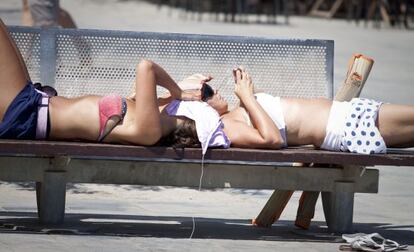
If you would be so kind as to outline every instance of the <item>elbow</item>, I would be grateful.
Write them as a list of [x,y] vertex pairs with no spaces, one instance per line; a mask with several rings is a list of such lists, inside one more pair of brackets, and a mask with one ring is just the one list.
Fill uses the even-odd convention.
[[266,148],[271,149],[281,149],[284,145],[285,144],[283,139],[278,137],[271,137],[273,138],[266,139],[264,145]]

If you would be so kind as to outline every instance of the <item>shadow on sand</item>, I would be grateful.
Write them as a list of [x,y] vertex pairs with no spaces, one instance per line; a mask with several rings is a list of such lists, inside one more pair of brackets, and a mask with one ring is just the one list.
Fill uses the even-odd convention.
[[[45,225],[39,224],[36,213],[24,212],[4,212],[0,213],[0,233],[17,233],[75,235],[138,237],[148,237],[181,239],[190,237],[193,224],[192,217],[122,215],[100,214],[65,214],[65,224],[59,225]],[[196,217],[196,228],[193,238],[200,239],[216,239],[249,240],[311,242],[342,242],[340,236],[329,234],[324,222],[313,222],[310,230],[301,230],[295,227],[292,221],[279,221],[270,228],[262,228],[251,226],[250,220],[240,219],[225,219]],[[402,244],[414,245],[414,234],[412,230],[414,225],[396,226],[384,223],[354,223],[355,232],[371,233],[376,232],[389,239],[394,240]]]

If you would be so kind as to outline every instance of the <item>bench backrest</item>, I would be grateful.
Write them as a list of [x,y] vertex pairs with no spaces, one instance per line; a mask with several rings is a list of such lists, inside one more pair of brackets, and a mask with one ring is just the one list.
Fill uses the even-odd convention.
[[55,28],[45,29],[22,27],[9,27],[11,34],[24,58],[33,81],[55,86],[60,95],[72,97],[87,94],[98,94],[103,95],[111,93],[126,95],[130,92],[135,76],[135,68],[141,57],[152,60],[163,66],[177,82],[194,73],[210,74],[215,77],[211,84],[232,104],[236,103],[231,69],[242,64],[250,72],[257,89],[278,96],[307,97],[333,97],[333,65],[334,45],[333,41],[323,40],[303,40],[247,37],[180,34],[96,30],[62,29]]

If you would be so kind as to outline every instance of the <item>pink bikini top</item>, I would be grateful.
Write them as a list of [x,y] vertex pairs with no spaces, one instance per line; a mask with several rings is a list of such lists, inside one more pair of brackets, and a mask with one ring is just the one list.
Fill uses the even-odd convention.
[[[113,129],[116,126],[122,121],[125,115],[127,110],[127,106],[126,99],[118,95],[111,95],[107,96],[103,96],[98,102],[99,106],[100,130],[98,140],[98,142],[102,142],[103,140]],[[118,121],[113,125],[106,125],[110,119],[117,119]]]

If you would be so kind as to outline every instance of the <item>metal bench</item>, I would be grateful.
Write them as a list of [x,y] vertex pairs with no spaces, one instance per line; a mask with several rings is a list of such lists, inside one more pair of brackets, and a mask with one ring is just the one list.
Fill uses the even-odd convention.
[[[164,66],[174,79],[179,80],[194,73],[211,73],[215,78],[212,85],[218,88],[231,105],[236,102],[233,92],[231,70],[234,66],[243,65],[251,72],[258,89],[279,96],[314,97],[333,97],[333,41],[319,40],[304,40],[202,35],[86,30],[41,29],[16,27],[9,28],[24,58],[33,81],[56,87],[61,96],[75,96],[92,93],[97,94],[117,93],[126,96],[131,88],[135,75],[135,67],[140,58],[148,58]],[[199,180],[201,153],[199,149],[174,149],[167,147],[149,147],[71,142],[0,140],[0,181],[36,181],[36,187],[39,218],[42,223],[61,223],[64,218],[66,183],[98,183],[185,186],[197,187]],[[311,148],[292,148],[274,151],[231,148],[227,150],[213,149],[208,151],[205,158],[207,172],[203,179],[203,188],[237,188],[320,191],[325,193],[324,208],[329,230],[335,232],[351,231],[354,193],[377,193],[379,173],[377,169],[366,169],[365,166],[386,165],[414,165],[414,152],[366,156],[357,154],[322,151]],[[329,164],[331,168],[321,165],[310,167],[293,167],[292,162]],[[262,211],[272,211],[268,206]]]

